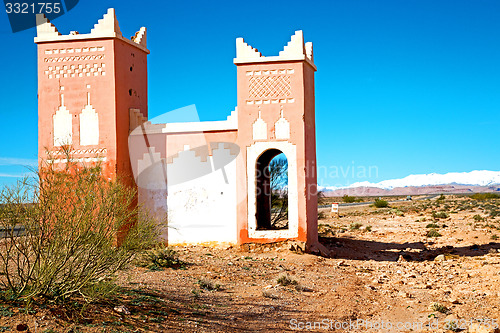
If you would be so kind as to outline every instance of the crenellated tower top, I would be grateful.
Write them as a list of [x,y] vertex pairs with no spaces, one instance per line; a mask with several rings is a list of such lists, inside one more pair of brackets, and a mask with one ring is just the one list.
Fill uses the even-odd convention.
[[236,38],[236,57],[233,62],[237,65],[242,64],[287,61],[305,61],[309,64],[316,70],[316,66],[314,65],[313,48],[312,42],[304,43],[303,32],[300,30],[295,32],[295,34],[291,36],[291,39],[281,52],[280,51],[278,56],[264,56],[255,48],[246,43],[243,38]]
[[98,161],[102,162],[106,175],[112,177],[117,174],[132,175],[127,141],[131,122],[129,118],[133,109],[136,117],[148,118],[147,61],[148,51],[146,40],[146,28],[142,27],[130,38],[124,38],[114,11],[111,7],[88,33],[80,34],[76,31],[72,31],[68,34],[61,34],[58,30],[43,14],[37,15],[37,35],[34,39],[38,50],[38,72],[39,156],[41,160],[46,159],[46,151],[57,152],[62,144],[71,146],[74,158],[85,163]]
[[68,35],[62,35],[52,23],[46,18],[44,14],[37,14],[36,18],[37,22],[37,36],[34,40],[36,43],[66,41],[96,39],[109,38],[118,38],[148,53],[146,39],[147,41],[147,31],[145,27],[141,27],[130,39],[123,37],[116,17],[114,8],[109,8],[107,12],[94,26],[90,33],[86,34],[80,34],[74,30]]

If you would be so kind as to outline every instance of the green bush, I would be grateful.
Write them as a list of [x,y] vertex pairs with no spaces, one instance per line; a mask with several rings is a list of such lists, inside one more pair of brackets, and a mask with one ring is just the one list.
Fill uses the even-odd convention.
[[477,214],[473,216],[474,221],[479,222],[484,221],[484,219],[481,215]]
[[405,216],[403,211],[397,208],[392,208],[394,209],[391,209],[389,213],[394,215],[403,217]]
[[318,220],[325,219],[327,218],[327,214],[325,212],[321,211],[319,211],[318,214],[317,218]]
[[342,198],[345,203],[353,203],[357,201],[356,197],[352,196],[350,196],[346,194]]
[[349,227],[350,230],[359,230],[363,225],[361,223],[357,222],[353,223],[351,223]]
[[443,305],[440,303],[433,303],[431,306],[431,310],[434,311],[436,311],[442,313],[447,313],[448,311],[447,307]]
[[426,225],[426,228],[439,228],[439,225],[438,225],[434,223],[429,223],[431,224]]
[[140,255],[138,260],[137,265],[142,267],[146,267],[152,270],[160,270],[163,268],[185,268],[185,263],[180,260],[177,252],[171,248],[167,247],[162,247],[160,248],[147,250],[141,255]]
[[449,217],[449,215],[445,212],[433,212],[432,215],[433,218],[436,219],[445,219]]
[[500,210],[494,209],[493,209],[489,211],[489,216],[493,218],[498,217],[496,216],[500,216]]
[[477,193],[470,196],[472,199],[479,200],[496,199],[500,198],[500,194],[494,193]]
[[428,237],[441,237],[441,234],[435,229],[433,228],[429,230],[426,235]]
[[[136,192],[119,180],[109,180],[103,176],[100,165],[88,167],[71,162],[71,156],[66,155],[68,161],[63,168],[56,169],[54,163],[46,162],[41,164],[34,179],[24,179],[15,186],[7,187],[0,191],[0,226],[6,233],[0,252],[0,270],[4,276],[0,281],[0,287],[5,297],[29,301],[37,296],[57,300],[65,300],[74,296],[81,297],[88,301],[107,296],[114,291],[113,282],[114,274],[129,264],[135,255],[155,242],[158,236],[157,224],[146,217],[133,205],[136,196]],[[24,237],[17,237],[20,226],[24,229]],[[119,242],[121,246],[115,246]]]
[[374,203],[374,206],[378,208],[384,208],[389,206],[388,202],[385,200],[380,199],[376,199]]

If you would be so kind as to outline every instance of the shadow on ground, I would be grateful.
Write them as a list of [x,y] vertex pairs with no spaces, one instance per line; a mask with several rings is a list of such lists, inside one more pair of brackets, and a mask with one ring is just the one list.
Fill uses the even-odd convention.
[[446,246],[438,248],[429,248],[427,247],[434,244],[432,242],[392,243],[362,240],[350,238],[334,237],[320,237],[320,241],[330,252],[330,257],[335,258],[358,260],[397,261],[401,255],[407,261],[423,261],[432,260],[437,256],[441,254],[445,254],[470,257],[481,256],[500,249],[500,243],[496,242],[491,242],[487,244],[467,246]]

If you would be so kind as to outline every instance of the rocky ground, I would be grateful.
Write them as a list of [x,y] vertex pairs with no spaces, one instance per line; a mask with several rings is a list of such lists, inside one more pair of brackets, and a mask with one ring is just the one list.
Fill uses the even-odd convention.
[[112,301],[81,308],[77,305],[61,307],[55,304],[25,306],[17,308],[6,305],[0,308],[0,331],[24,329],[34,332],[268,332],[306,331],[387,332],[495,332],[494,327],[500,324],[500,244],[497,238],[500,234],[500,200],[479,201],[464,197],[446,196],[446,199],[392,203],[388,209],[363,206],[341,208],[339,218],[326,210],[320,212],[319,228],[322,243],[330,250],[331,258],[303,253],[291,243],[242,249],[225,245],[214,247],[192,246],[174,248],[183,264],[161,270],[132,267],[119,277],[120,288]]

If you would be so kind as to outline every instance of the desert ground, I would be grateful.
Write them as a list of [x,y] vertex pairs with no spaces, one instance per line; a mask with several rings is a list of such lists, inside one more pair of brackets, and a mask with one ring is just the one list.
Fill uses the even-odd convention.
[[179,260],[172,268],[131,266],[118,277],[119,286],[113,299],[84,306],[80,303],[64,304],[39,303],[14,305],[6,303],[0,307],[0,331],[61,332],[289,332],[295,331],[398,332],[493,332],[500,323],[500,220],[500,199],[476,200],[466,196],[447,195],[443,198],[395,202],[384,208],[369,206],[340,207],[340,217],[326,209],[319,210],[320,240],[330,252],[328,256],[303,253],[300,244],[289,242],[263,246],[236,247],[231,245],[174,247]]

